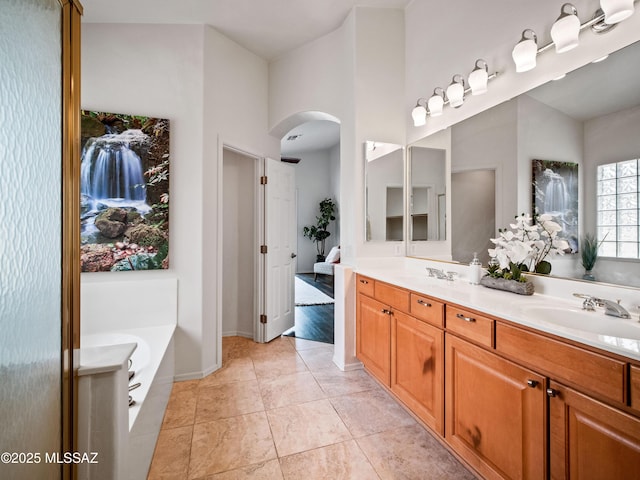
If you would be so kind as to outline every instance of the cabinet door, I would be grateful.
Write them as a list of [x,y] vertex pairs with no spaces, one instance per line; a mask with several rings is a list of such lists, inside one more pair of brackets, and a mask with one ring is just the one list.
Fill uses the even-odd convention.
[[390,385],[390,311],[388,306],[362,294],[358,294],[356,333],[356,354],[370,372],[386,385]]
[[444,335],[443,331],[413,317],[395,311],[391,319],[392,324],[391,335],[391,389],[414,413],[439,434],[443,435],[443,400],[444,396],[443,379],[443,347]]
[[546,473],[546,402],[544,386],[545,378],[499,357],[494,354],[446,333],[445,337],[446,349],[446,438],[455,450],[486,478],[533,479],[543,479]]
[[550,413],[550,466],[552,479],[614,479],[619,480],[640,478],[640,419],[627,414],[554,382],[551,382],[549,407]]

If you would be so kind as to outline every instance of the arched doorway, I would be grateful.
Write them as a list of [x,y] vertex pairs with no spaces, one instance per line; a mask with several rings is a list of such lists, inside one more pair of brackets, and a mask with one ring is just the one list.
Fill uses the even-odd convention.
[[296,293],[295,326],[284,334],[291,336],[328,343],[334,343],[334,310],[333,299],[334,295],[333,266],[332,262],[326,262],[324,273],[314,273],[314,265],[317,261],[317,243],[303,234],[303,228],[317,226],[317,218],[320,214],[320,203],[328,200],[336,206],[335,220],[330,222],[326,229],[331,234],[326,238],[323,253],[328,254],[340,245],[339,207],[340,201],[340,123],[338,119],[328,114],[320,112],[304,112],[288,118],[272,131],[273,135],[281,135],[281,150],[282,160],[294,164],[296,172],[296,212],[297,224]]

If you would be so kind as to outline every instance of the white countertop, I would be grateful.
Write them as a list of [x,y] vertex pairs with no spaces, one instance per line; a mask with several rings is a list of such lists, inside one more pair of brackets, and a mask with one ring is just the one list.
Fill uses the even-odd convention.
[[124,344],[87,347],[82,347],[79,351],[79,359],[78,376],[90,375],[120,370],[123,367],[137,347],[137,343],[122,343]]
[[546,320],[543,315],[532,314],[538,307],[578,310],[582,308],[582,299],[573,297],[563,298],[536,293],[526,296],[487,288],[483,286],[469,284],[465,278],[457,278],[452,282],[431,277],[424,273],[396,267],[361,266],[356,269],[357,273],[426,295],[441,299],[445,302],[453,303],[561,337],[572,340],[633,359],[640,361],[640,319],[637,313],[631,312],[632,319],[624,319],[604,314],[604,308],[597,308],[595,312],[584,312],[591,324],[602,321],[602,332],[606,332],[610,322],[622,322],[618,325],[632,332],[638,331],[632,338],[623,338],[612,335],[574,329]]

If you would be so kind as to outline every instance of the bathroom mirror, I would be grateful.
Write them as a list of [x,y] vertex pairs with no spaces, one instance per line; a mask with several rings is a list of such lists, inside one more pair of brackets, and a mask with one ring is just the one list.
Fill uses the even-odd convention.
[[450,190],[451,142],[451,129],[445,129],[415,143],[408,148],[407,161],[408,182],[407,201],[408,234],[407,251],[410,256],[426,256],[428,251],[429,257],[450,260],[450,252],[451,248],[450,239],[451,224],[449,218],[451,199],[449,194]]
[[[589,64],[569,73],[563,78],[548,83],[450,127],[451,149],[451,260],[468,264],[476,250],[485,266],[488,260],[489,238],[497,235],[498,228],[508,227],[516,213],[532,212],[532,172],[534,160],[565,162],[578,165],[578,232],[580,237],[586,233],[610,232],[605,241],[620,244],[623,238],[627,245],[640,247],[640,232],[638,228],[639,177],[624,182],[627,189],[636,184],[635,192],[625,191],[625,213],[615,207],[620,204],[622,192],[608,192],[598,185],[598,165],[640,159],[640,41],[612,54],[601,62]],[[640,259],[604,257],[601,250],[594,272],[597,281],[640,288]],[[552,275],[580,280],[585,272],[578,253],[552,259]],[[637,219],[633,226],[613,226],[603,221],[603,217],[616,218],[622,215]],[[441,252],[421,254],[409,248],[408,255],[442,259]],[[601,212],[606,199],[613,210],[605,215]],[[616,187],[615,181],[609,186]]]
[[409,238],[411,242],[434,241],[444,241],[446,237],[446,149],[414,146],[409,149],[410,188],[408,193],[409,197]]
[[383,242],[388,241],[404,241],[404,147],[400,145],[373,141],[366,141],[365,146],[365,229],[365,241]]

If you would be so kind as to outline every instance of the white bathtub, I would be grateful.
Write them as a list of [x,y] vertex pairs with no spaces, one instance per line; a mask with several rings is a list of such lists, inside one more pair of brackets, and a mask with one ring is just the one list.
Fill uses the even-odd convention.
[[131,356],[132,364],[130,368],[135,374],[130,381],[130,385],[139,383],[142,385],[129,393],[136,403],[128,409],[128,420],[129,432],[125,470],[130,480],[142,480],[146,479],[172,386],[174,374],[174,353],[173,336],[176,325],[162,325],[162,326],[138,328],[111,332],[104,332],[81,336],[81,348],[136,343],[137,347]]

